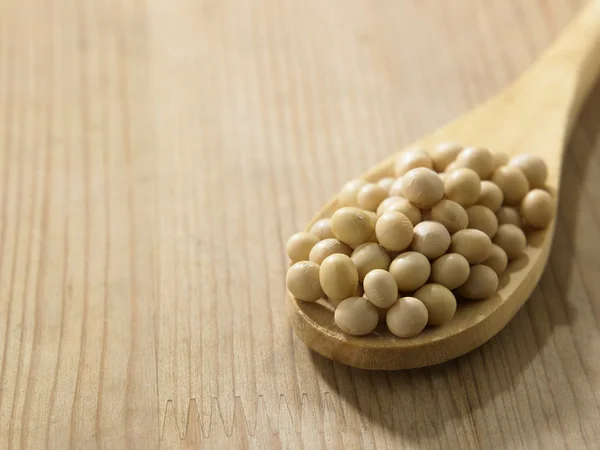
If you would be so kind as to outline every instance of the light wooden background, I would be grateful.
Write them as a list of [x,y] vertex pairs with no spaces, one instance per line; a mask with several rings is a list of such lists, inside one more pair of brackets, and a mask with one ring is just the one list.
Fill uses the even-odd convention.
[[556,239],[549,266],[533,296],[507,328],[480,350],[436,368],[390,373],[352,370],[313,354],[289,331],[284,302],[284,243],[340,185],[410,141],[488,98],[521,73],[563,28],[583,2],[576,0],[375,0],[18,0],[0,1],[0,448],[269,448],[570,449],[599,448],[600,431],[600,85],[591,96],[569,145]]

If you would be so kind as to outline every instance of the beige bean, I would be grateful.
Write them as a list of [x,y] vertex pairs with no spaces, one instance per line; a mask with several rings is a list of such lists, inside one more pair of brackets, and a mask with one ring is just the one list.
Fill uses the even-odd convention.
[[555,214],[556,207],[554,199],[550,193],[541,189],[534,189],[527,193],[522,201],[520,209],[521,215],[526,225],[536,228],[545,228],[552,220]]
[[444,184],[436,172],[426,168],[421,167],[413,169],[406,173],[403,178],[403,196],[417,207],[422,209],[426,208],[430,208],[441,200],[444,195]]
[[432,221],[425,221],[418,224],[414,227],[414,234],[411,246],[411,250],[421,253],[429,259],[436,259],[445,253],[449,247],[451,242],[451,238],[447,229],[440,223]]
[[422,301],[426,307],[428,312],[428,320],[427,324],[431,326],[439,326],[449,322],[453,318],[457,308],[457,302],[455,297],[449,289],[441,284],[435,283],[431,283],[423,286],[415,292],[414,297]]
[[429,261],[423,254],[416,252],[406,252],[397,256],[390,265],[389,271],[394,277],[400,291],[408,292],[413,291],[425,284],[429,277],[431,272],[431,266]]
[[376,183],[380,186],[387,192],[389,193],[389,191],[391,187],[395,180],[395,178],[393,177],[386,177],[381,179]]
[[471,266],[469,277],[466,282],[458,288],[458,292],[462,297],[473,300],[482,300],[491,296],[496,292],[498,285],[498,276],[493,269],[483,264]]
[[403,177],[399,177],[395,179],[395,180],[392,184],[389,190],[389,195],[392,196],[402,196],[403,194],[403,185],[404,179]]
[[481,189],[481,180],[477,173],[471,169],[467,168],[458,168],[447,175],[444,185],[446,197],[450,200],[454,201],[464,207],[470,206],[476,203],[480,195]]
[[412,224],[408,217],[401,213],[394,211],[385,211],[378,219],[375,226],[375,233],[378,241],[384,248],[390,251],[401,251],[407,248],[411,243],[414,233]]
[[379,308],[388,308],[392,306],[398,297],[398,288],[395,279],[388,271],[380,269],[376,269],[369,272],[364,279],[364,289],[366,298]]
[[375,211],[381,202],[388,197],[388,192],[382,187],[377,184],[372,183],[368,183],[360,188],[357,195],[357,202],[360,208],[370,211]]
[[496,218],[497,216],[499,226],[505,224],[510,224],[514,225],[518,227],[522,227],[522,222],[519,211],[514,207],[506,206],[502,206],[496,213]]
[[432,169],[433,167],[433,163],[431,158],[425,150],[420,148],[416,148],[403,152],[397,157],[395,167],[396,176],[402,176],[413,169],[422,167]]
[[491,181],[497,185],[502,190],[505,204],[511,206],[518,205],[529,190],[529,182],[521,170],[513,166],[502,166],[497,168],[492,175]]
[[324,296],[319,277],[320,268],[318,264],[308,261],[301,261],[292,265],[288,270],[286,276],[286,282],[287,288],[291,294],[299,300],[313,302]]
[[499,277],[503,274],[507,267],[508,262],[508,258],[506,252],[502,248],[493,243],[491,252],[489,257],[481,263],[493,269]]
[[448,231],[451,234],[463,229],[467,228],[469,222],[467,213],[461,205],[451,200],[444,199],[432,207],[430,214],[431,220],[441,223]]
[[378,216],[374,211],[363,210],[366,215],[371,219],[371,223],[374,225],[376,223]]
[[360,179],[355,179],[346,183],[341,189],[338,195],[338,202],[341,207],[346,206],[358,206],[357,197],[359,191],[363,186],[367,184],[367,181]]
[[357,269],[350,257],[342,254],[335,254],[326,258],[320,266],[319,277],[322,289],[327,296],[333,300],[341,300],[353,296],[357,289],[359,280]]
[[395,211],[403,214],[408,217],[414,227],[418,223],[422,221],[422,214],[420,210],[406,199],[402,197],[396,197],[399,199],[386,207],[385,211]]
[[479,198],[477,204],[484,206],[490,209],[495,213],[500,210],[502,206],[504,197],[501,189],[494,183],[488,180],[481,181],[481,190]]
[[547,167],[543,159],[538,156],[529,154],[520,154],[511,159],[508,165],[520,169],[527,179],[531,189],[539,188],[543,188],[545,185],[548,173]]
[[371,242],[367,242],[357,247],[352,253],[351,258],[357,268],[360,281],[363,281],[366,275],[371,271],[377,269],[382,269],[387,270],[391,262],[391,258],[385,249],[377,243]]
[[408,338],[416,336],[424,329],[427,324],[428,318],[428,312],[426,306],[419,299],[412,297],[401,297],[388,311],[386,317],[386,323],[390,332],[395,335],[402,338]]
[[397,202],[405,199],[399,196],[390,196],[383,200],[379,205],[376,212],[379,217],[388,207],[390,207]]
[[492,246],[492,242],[488,235],[479,230],[471,229],[467,229],[456,232],[452,237],[451,244],[451,252],[460,254],[465,257],[470,264],[479,264],[490,256]]
[[454,161],[463,148],[461,145],[454,143],[448,142],[439,144],[432,153],[432,157],[434,169],[438,172],[442,172],[446,169],[448,165]]
[[452,172],[457,169],[458,169],[457,165],[456,165],[455,161],[453,161],[445,168],[444,173],[448,174]]
[[474,170],[482,180],[488,179],[494,170],[494,160],[492,152],[485,148],[473,147],[468,147],[461,151],[458,155],[455,162],[457,168],[468,168]]
[[460,254],[456,253],[448,253],[433,261],[431,268],[431,279],[435,282],[443,285],[450,289],[455,289],[464,283],[468,277],[470,270],[469,264],[466,258]]
[[327,238],[318,242],[312,249],[309,255],[309,260],[318,264],[322,263],[324,259],[333,254],[339,253],[349,256],[351,255],[353,250],[347,244],[343,243],[337,239],[333,238]]
[[315,235],[321,240],[335,237],[331,229],[331,220],[328,218],[324,218],[315,222],[311,227],[310,232]]
[[288,256],[292,261],[292,262],[305,261],[309,260],[310,250],[319,242],[319,238],[313,234],[308,232],[299,232],[292,235],[288,240],[286,244],[286,252]]
[[521,229],[514,225],[509,224],[499,225],[498,230],[492,242],[502,248],[506,253],[509,260],[518,258],[524,252],[527,243],[525,234]]
[[[364,289],[363,288],[362,283],[359,282],[358,286],[353,296],[354,297],[362,297],[364,293]],[[344,299],[335,299],[335,300],[328,297],[326,297],[329,302],[330,303],[336,308]]]
[[498,228],[498,221],[496,216],[492,210],[482,205],[474,205],[467,208],[466,211],[468,218],[469,228],[482,231],[492,239]]
[[334,212],[331,218],[331,222],[332,230],[336,238],[354,248],[363,243],[368,241],[373,237],[375,222],[373,219],[374,213],[354,207],[342,207]]
[[371,333],[377,326],[379,319],[379,314],[375,306],[366,299],[362,297],[351,297],[344,300],[336,307],[334,315],[334,320],[337,326],[345,333],[356,336],[362,336]]

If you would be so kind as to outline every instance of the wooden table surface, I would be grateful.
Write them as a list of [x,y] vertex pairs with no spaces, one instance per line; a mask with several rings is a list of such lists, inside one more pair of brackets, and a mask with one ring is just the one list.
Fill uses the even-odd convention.
[[172,0],[0,0],[0,448],[256,448],[523,449],[599,448],[600,431],[600,84],[590,97],[569,144],[564,170],[557,234],[548,268],[530,300],[505,330],[480,349],[438,367],[400,372],[370,372],[351,369],[311,353],[290,331],[284,301],[285,239],[308,222],[313,212],[345,182],[399,148],[493,95],[522,72],[565,26],[584,1],[578,0],[436,0]]

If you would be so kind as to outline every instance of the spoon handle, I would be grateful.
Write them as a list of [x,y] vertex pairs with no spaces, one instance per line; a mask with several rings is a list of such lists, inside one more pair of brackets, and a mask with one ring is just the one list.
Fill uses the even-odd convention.
[[562,118],[562,128],[566,135],[569,134],[581,106],[593,87],[600,72],[600,0],[591,0],[577,15],[557,39],[522,76],[513,87],[521,93],[527,92],[526,101],[534,100],[538,102],[538,107],[545,107],[552,111],[560,111],[569,115]]

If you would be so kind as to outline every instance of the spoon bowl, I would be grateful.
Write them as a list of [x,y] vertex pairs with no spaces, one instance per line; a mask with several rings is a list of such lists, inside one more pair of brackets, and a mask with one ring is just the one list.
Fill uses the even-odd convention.
[[[511,156],[522,153],[536,154],[544,159],[548,167],[547,188],[557,199],[560,187],[560,175],[565,146],[578,113],[600,70],[600,0],[592,0],[580,13],[557,40],[522,77],[483,105],[415,142],[409,147],[420,146],[430,149],[441,142],[456,142],[462,145],[486,147],[494,152],[501,151]],[[291,324],[299,338],[309,347],[325,357],[357,368],[394,370],[427,366],[441,363],[462,355],[482,345],[505,327],[530,296],[543,272],[551,249],[555,226],[554,219],[545,229],[527,233],[528,245],[522,257],[511,262],[500,279],[499,288],[493,296],[483,301],[460,302],[454,318],[443,326],[425,329],[416,337],[404,339],[393,336],[382,323],[371,335],[356,337],[345,334],[334,323],[332,306],[323,299],[313,303],[299,301],[288,293],[287,298]],[[394,175],[395,154],[360,177],[370,182]],[[323,207],[307,226],[307,230],[319,219],[330,217],[339,206],[336,197]]]

